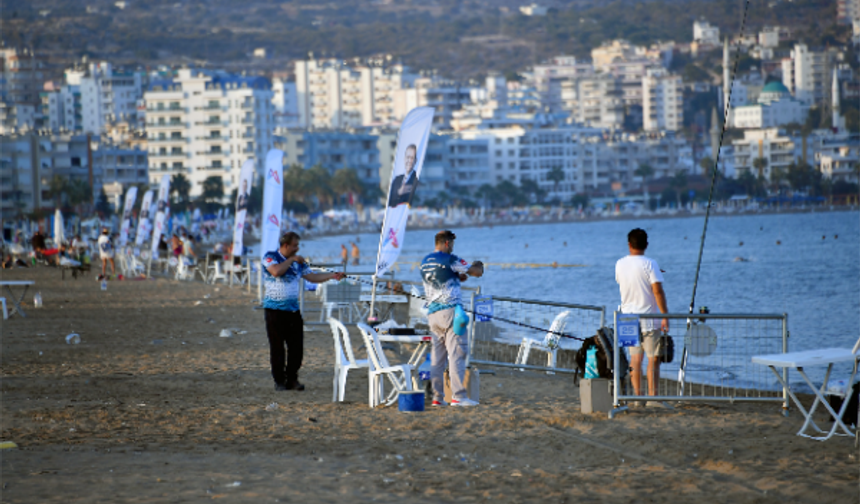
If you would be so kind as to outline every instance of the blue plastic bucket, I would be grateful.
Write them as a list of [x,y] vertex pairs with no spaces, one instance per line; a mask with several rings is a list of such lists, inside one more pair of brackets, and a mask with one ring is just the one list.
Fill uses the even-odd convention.
[[425,396],[424,391],[404,391],[399,394],[398,401],[399,411],[404,412],[421,412],[425,411]]

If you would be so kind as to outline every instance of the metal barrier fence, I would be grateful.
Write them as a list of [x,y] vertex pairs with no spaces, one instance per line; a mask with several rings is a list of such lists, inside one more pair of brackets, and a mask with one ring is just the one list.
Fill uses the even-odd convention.
[[[750,361],[753,355],[784,353],[788,351],[788,339],[787,314],[656,314],[638,314],[640,320],[659,320],[665,318],[670,320],[669,336],[674,342],[674,357],[671,363],[662,363],[659,370],[660,378],[656,396],[634,395],[629,373],[622,383],[619,373],[615,373],[613,380],[614,409],[610,412],[609,417],[627,408],[621,402],[648,401],[703,401],[714,402],[765,401],[782,402],[785,412],[788,406],[788,396],[766,366],[755,365]],[[630,316],[614,312],[614,370],[619,367],[619,317]],[[643,358],[641,393],[647,395],[647,358]],[[787,370],[783,375],[787,382]],[[692,321],[688,329],[687,320]]]
[[[561,337],[555,347],[544,345],[550,328],[558,315],[566,311],[570,312],[562,333],[583,339],[593,336],[605,322],[605,307],[582,305],[492,296],[492,320],[487,322],[476,322],[476,316],[471,317],[469,364],[477,364],[554,372],[576,372],[575,353],[581,345],[581,340]],[[471,313],[475,314],[477,295],[472,295]],[[519,324],[540,328],[540,330],[523,326]]]

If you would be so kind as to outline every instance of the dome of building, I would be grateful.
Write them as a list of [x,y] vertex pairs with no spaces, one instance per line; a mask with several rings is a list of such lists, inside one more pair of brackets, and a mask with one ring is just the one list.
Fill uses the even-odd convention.
[[775,101],[778,101],[785,97],[791,97],[790,92],[784,84],[778,81],[772,81],[764,86],[757,100],[759,104],[769,104]]

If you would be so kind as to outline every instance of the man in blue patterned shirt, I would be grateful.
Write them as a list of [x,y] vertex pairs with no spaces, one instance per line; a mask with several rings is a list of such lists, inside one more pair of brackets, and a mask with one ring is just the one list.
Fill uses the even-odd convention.
[[298,372],[302,364],[303,352],[303,321],[299,308],[299,279],[303,277],[314,283],[321,283],[331,279],[340,280],[344,277],[344,273],[313,273],[303,257],[298,255],[300,236],[293,232],[289,232],[280,237],[278,250],[266,253],[263,259],[263,277],[265,292],[263,303],[267,334],[270,347],[270,358],[273,378],[275,382],[275,390],[304,390],[304,386],[298,380]]
[[451,406],[474,406],[478,403],[468,398],[464,384],[466,358],[468,354],[468,339],[465,331],[455,331],[455,315],[458,305],[462,311],[460,282],[466,280],[468,276],[481,277],[483,273],[483,265],[479,260],[471,265],[464,260],[452,254],[456,235],[448,229],[435,234],[435,251],[424,258],[421,264],[421,274],[428,303],[428,323],[434,336],[431,357],[431,382],[433,390],[433,406],[445,406],[444,387],[444,369],[448,365],[452,397]]

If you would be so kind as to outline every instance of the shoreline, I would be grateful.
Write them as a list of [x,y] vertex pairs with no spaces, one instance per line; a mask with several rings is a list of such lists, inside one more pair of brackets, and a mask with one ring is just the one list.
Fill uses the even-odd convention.
[[[566,223],[584,223],[614,221],[633,221],[653,219],[657,220],[678,219],[697,217],[705,218],[705,212],[692,212],[686,211],[672,214],[624,214],[601,216],[586,216],[581,218],[567,219],[543,219],[537,218],[522,220],[496,220],[486,219],[480,222],[459,223],[443,226],[447,229],[461,229],[503,226],[538,225]],[[761,210],[751,211],[725,212],[713,212],[709,218],[760,215],[823,213],[850,212],[859,212],[860,208],[854,207],[832,207],[828,209],[811,208]],[[364,230],[341,230],[316,233],[303,231],[303,239],[311,239],[359,234],[377,234],[380,229]],[[407,230],[433,230],[440,229],[440,226],[419,224],[407,224]]]

